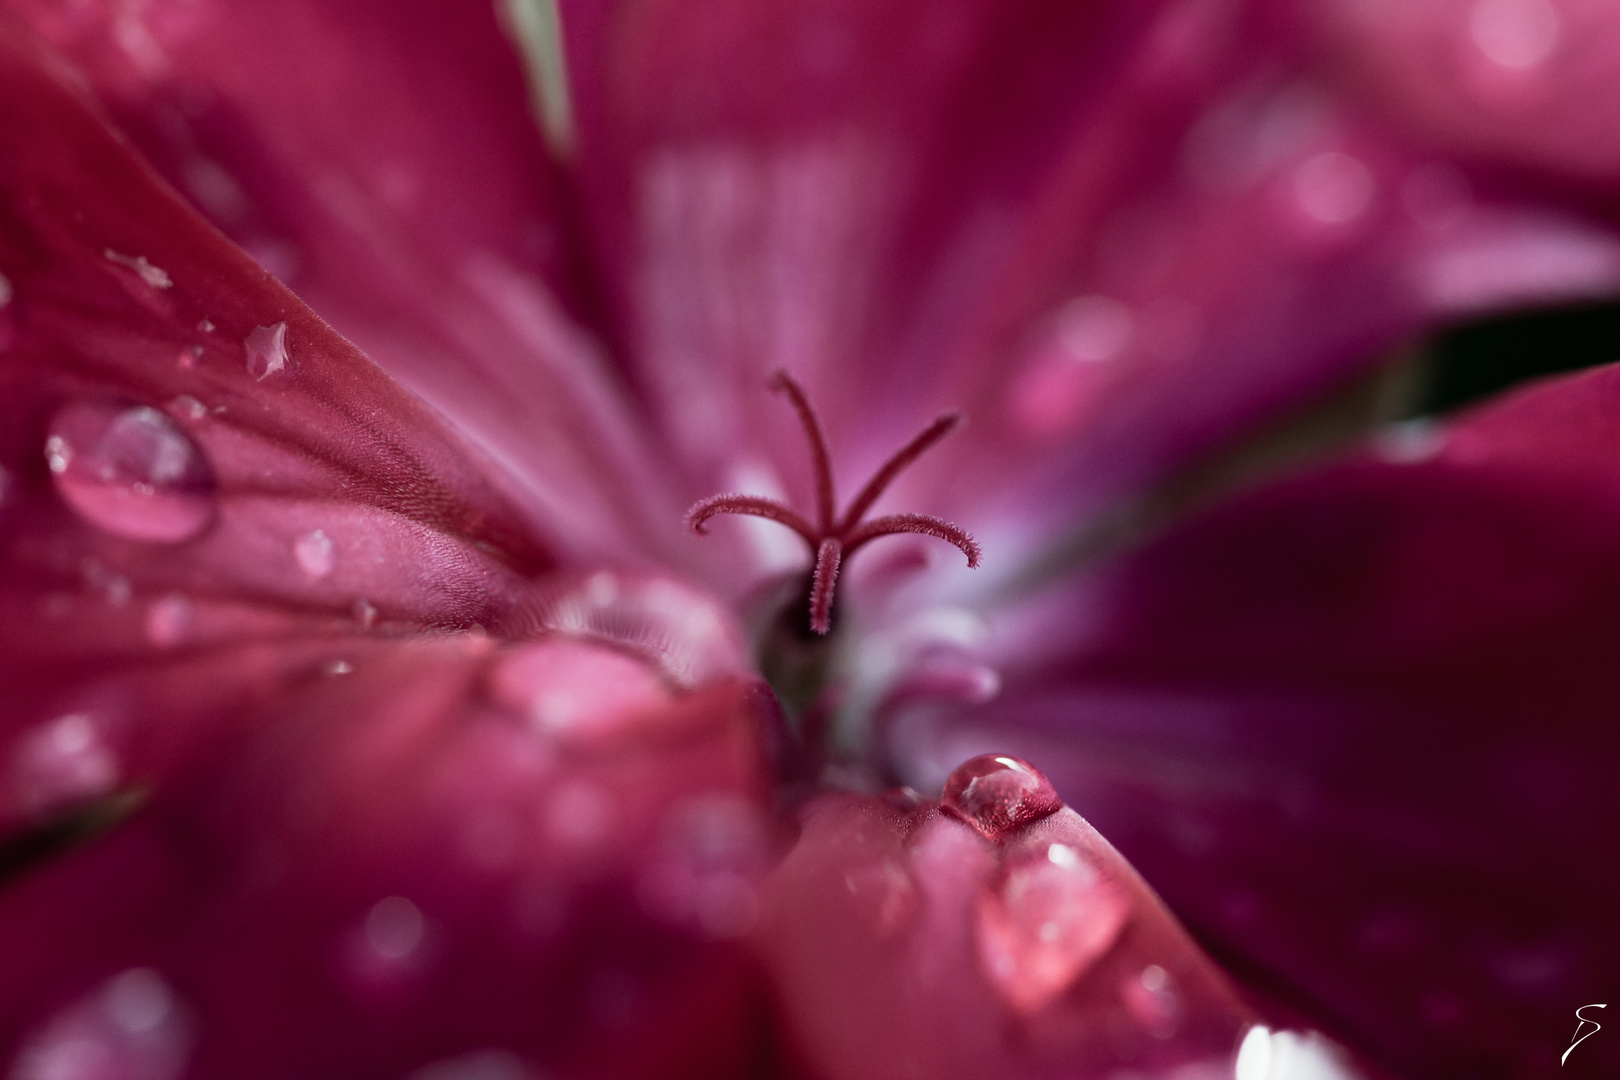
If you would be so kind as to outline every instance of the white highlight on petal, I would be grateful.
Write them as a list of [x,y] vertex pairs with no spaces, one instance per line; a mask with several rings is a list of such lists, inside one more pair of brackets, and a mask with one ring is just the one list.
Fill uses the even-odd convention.
[[1511,71],[1524,71],[1537,67],[1546,61],[1556,46],[1560,30],[1560,19],[1549,0],[1479,0],[1470,11],[1468,28],[1471,40],[1483,55],[1496,64]]
[[1247,1032],[1237,1053],[1234,1071],[1236,1080],[1356,1080],[1357,1074],[1351,1070],[1339,1048],[1317,1033],[1275,1032],[1263,1025],[1256,1025]]
[[1330,150],[1321,152],[1307,159],[1297,170],[1294,177],[1294,190],[1296,201],[1305,214],[1324,225],[1342,225],[1357,219],[1370,206],[1375,186],[1372,172],[1360,159],[1339,151]]

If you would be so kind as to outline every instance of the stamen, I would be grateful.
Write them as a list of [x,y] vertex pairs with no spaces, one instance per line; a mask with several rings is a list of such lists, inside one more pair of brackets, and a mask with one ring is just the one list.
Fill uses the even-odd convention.
[[687,522],[696,534],[705,535],[709,532],[706,523],[713,516],[724,514],[757,516],[778,522],[794,530],[812,545],[819,544],[820,534],[808,520],[790,508],[770,498],[737,494],[722,494],[702,499],[687,512]]
[[842,546],[836,537],[826,537],[819,545],[813,577],[810,605],[810,626],[815,633],[825,635],[830,631],[831,623],[830,617],[835,588],[842,557]]
[[844,536],[844,554],[850,554],[873,539],[883,536],[904,533],[915,533],[931,536],[953,544],[964,552],[969,568],[976,568],[980,563],[981,549],[971,535],[953,524],[934,516],[911,513],[882,516],[861,524]]
[[801,386],[785,372],[777,372],[769,386],[788,395],[809,440],[816,483],[817,520],[814,524],[789,507],[771,498],[738,494],[720,494],[701,500],[688,511],[687,522],[698,535],[707,534],[706,521],[720,513],[763,517],[791,528],[807,541],[815,555],[810,601],[811,630],[824,635],[830,632],[832,608],[840,565],[845,557],[877,537],[902,533],[919,533],[954,544],[966,555],[970,569],[979,566],[981,552],[978,544],[966,531],[945,520],[925,514],[906,513],[883,516],[863,523],[861,519],[896,477],[960,423],[959,413],[942,415],[887,460],[861,491],[841,519],[837,519],[830,459],[818,418]]
[[948,413],[937,418],[927,428],[898,451],[883,465],[852,502],[839,526],[839,531],[846,531],[859,522],[864,515],[899,474],[936,443],[952,431],[961,421],[960,413]]
[[815,479],[817,519],[820,531],[824,536],[833,530],[836,505],[830,459],[824,436],[814,409],[800,384],[784,371],[777,371],[770,382],[771,388],[785,393],[794,407],[809,442]]

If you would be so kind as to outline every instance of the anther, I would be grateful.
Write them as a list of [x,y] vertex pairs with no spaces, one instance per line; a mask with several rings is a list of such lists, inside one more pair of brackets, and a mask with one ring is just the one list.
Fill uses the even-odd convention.
[[837,514],[830,458],[818,418],[802,387],[784,371],[774,374],[769,386],[788,396],[809,442],[816,492],[816,517],[815,522],[775,499],[737,494],[720,494],[701,500],[688,511],[687,522],[696,534],[707,534],[707,520],[722,513],[756,516],[779,522],[799,534],[809,546],[815,559],[809,603],[811,629],[821,635],[829,632],[836,583],[842,561],[873,539],[904,532],[931,536],[955,545],[966,555],[969,568],[980,565],[980,547],[968,533],[951,523],[929,515],[910,513],[894,514],[863,521],[863,517],[896,477],[961,423],[959,413],[943,414],[887,460],[860,491],[840,519]]

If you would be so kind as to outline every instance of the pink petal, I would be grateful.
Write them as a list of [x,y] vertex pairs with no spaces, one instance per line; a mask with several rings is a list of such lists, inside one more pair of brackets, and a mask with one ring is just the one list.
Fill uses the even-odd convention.
[[[1611,367],[1537,387],[1433,431],[1274,484],[1194,520],[1050,609],[1070,650],[1064,663],[1004,667],[1007,692],[936,752],[944,763],[993,743],[1047,761],[1060,790],[1111,833],[1147,877],[1241,977],[1308,1007],[1322,1023],[1406,1073],[1555,1076],[1577,1006],[1604,998],[1620,954],[1620,874],[1605,853],[1620,843],[1620,822],[1612,792],[1620,745],[1613,719],[1620,573],[1620,481],[1612,463],[1620,415],[1620,371]],[[1614,1067],[1617,1050],[1592,1043],[1586,1068]]]
[[1620,171],[1620,159],[1605,102],[1617,91],[1616,60],[1620,58],[1620,19],[1611,5],[1585,0],[1449,0],[1430,4],[1336,3],[1321,5],[1314,11],[1329,47],[1346,64],[1352,87],[1383,109],[1390,121],[1447,152],[1511,164],[1586,182],[1612,183]]
[[[84,68],[93,86],[165,175],[230,235],[392,375],[434,404],[512,474],[504,483],[554,545],[595,559],[675,541],[686,550],[678,525],[683,503],[658,482],[657,455],[645,450],[637,416],[624,403],[605,350],[616,342],[594,317],[588,261],[576,245],[564,182],[547,158],[529,112],[521,68],[489,5],[342,6],[303,0],[255,7],[86,4],[67,11],[54,4],[25,6],[29,20]],[[582,320],[598,322],[595,337],[583,330]]]
[[[507,649],[468,637],[393,645],[357,662],[349,675],[312,681],[259,702],[243,718],[247,735],[200,763],[115,834],[46,866],[0,893],[0,1059],[64,1055],[63,1018],[130,969],[160,978],[185,1025],[188,1076],[403,1076],[428,1063],[480,1051],[512,1054],[536,1071],[585,1076],[741,1076],[755,1040],[750,969],[734,939],[752,926],[769,837],[761,809],[766,775],[760,740],[768,699],[753,683],[732,680],[696,694],[673,694],[654,673],[613,653],[553,639]],[[610,686],[599,681],[589,723],[539,722],[535,702],[581,692],[580,673],[616,663],[628,666]],[[561,649],[566,663],[542,672],[535,662]]]
[[[0,828],[161,774],[247,704],[318,674],[322,664],[368,652],[365,631],[496,626],[523,595],[523,578],[552,562],[485,479],[485,468],[432,415],[172,195],[107,128],[33,39],[7,21],[0,41],[0,186],[8,213],[0,228],[0,271],[6,282],[0,347],[0,675],[9,706],[0,728],[0,766],[6,776]],[[253,343],[269,328],[280,369],[250,371]]]
[[824,1077],[1110,1076],[1123,1069],[1167,1076],[1177,1067],[1229,1070],[1241,1037],[1254,1016],[1112,847],[1072,811],[1061,809],[994,842],[929,802],[909,806],[896,800],[829,794],[801,810],[801,837],[767,884],[761,945],[781,996],[788,1037],[810,1075]]

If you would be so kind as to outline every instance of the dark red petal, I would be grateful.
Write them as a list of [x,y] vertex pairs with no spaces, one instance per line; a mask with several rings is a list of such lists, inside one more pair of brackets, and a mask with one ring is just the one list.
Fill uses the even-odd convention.
[[[248,734],[198,765],[114,835],[66,856],[0,892],[0,1059],[64,1062],[86,1048],[67,1044],[75,1014],[133,968],[166,988],[190,1076],[404,1076],[429,1063],[478,1051],[511,1053],[540,1075],[625,1076],[741,1076],[751,1059],[756,988],[736,938],[753,926],[770,837],[761,810],[766,781],[760,739],[768,695],[749,681],[728,681],[694,694],[672,693],[653,671],[615,651],[554,638],[508,648],[469,636],[391,646],[355,663],[354,671],[261,701],[241,718]],[[145,1044],[123,1048],[123,1075],[148,1075],[128,1062]]]
[[1240,1040],[1254,1016],[1115,850],[1072,811],[1060,810],[993,842],[931,803],[913,807],[896,800],[829,795],[805,808],[799,841],[768,882],[760,943],[781,998],[788,1035],[810,1075],[838,1080],[862,1077],[1111,1076],[1127,1070],[1161,1076],[1180,1066],[1229,1071]]
[[[1578,1005],[1610,1000],[1620,959],[1620,871],[1606,854],[1620,845],[1616,654],[1620,647],[1620,471],[1620,370],[1608,368],[1542,386],[1405,442],[1389,459],[1371,451],[1259,491],[1185,525],[1051,611],[1070,650],[1063,666],[1004,667],[1007,693],[973,722],[990,727],[940,752],[950,760],[977,745],[1010,746],[1046,762],[1060,790],[1111,834],[1173,906],[1242,975],[1295,1002],[1404,1073],[1556,1076]],[[1620,1064],[1620,1048],[1594,1039],[1580,1049],[1593,1076]]]

